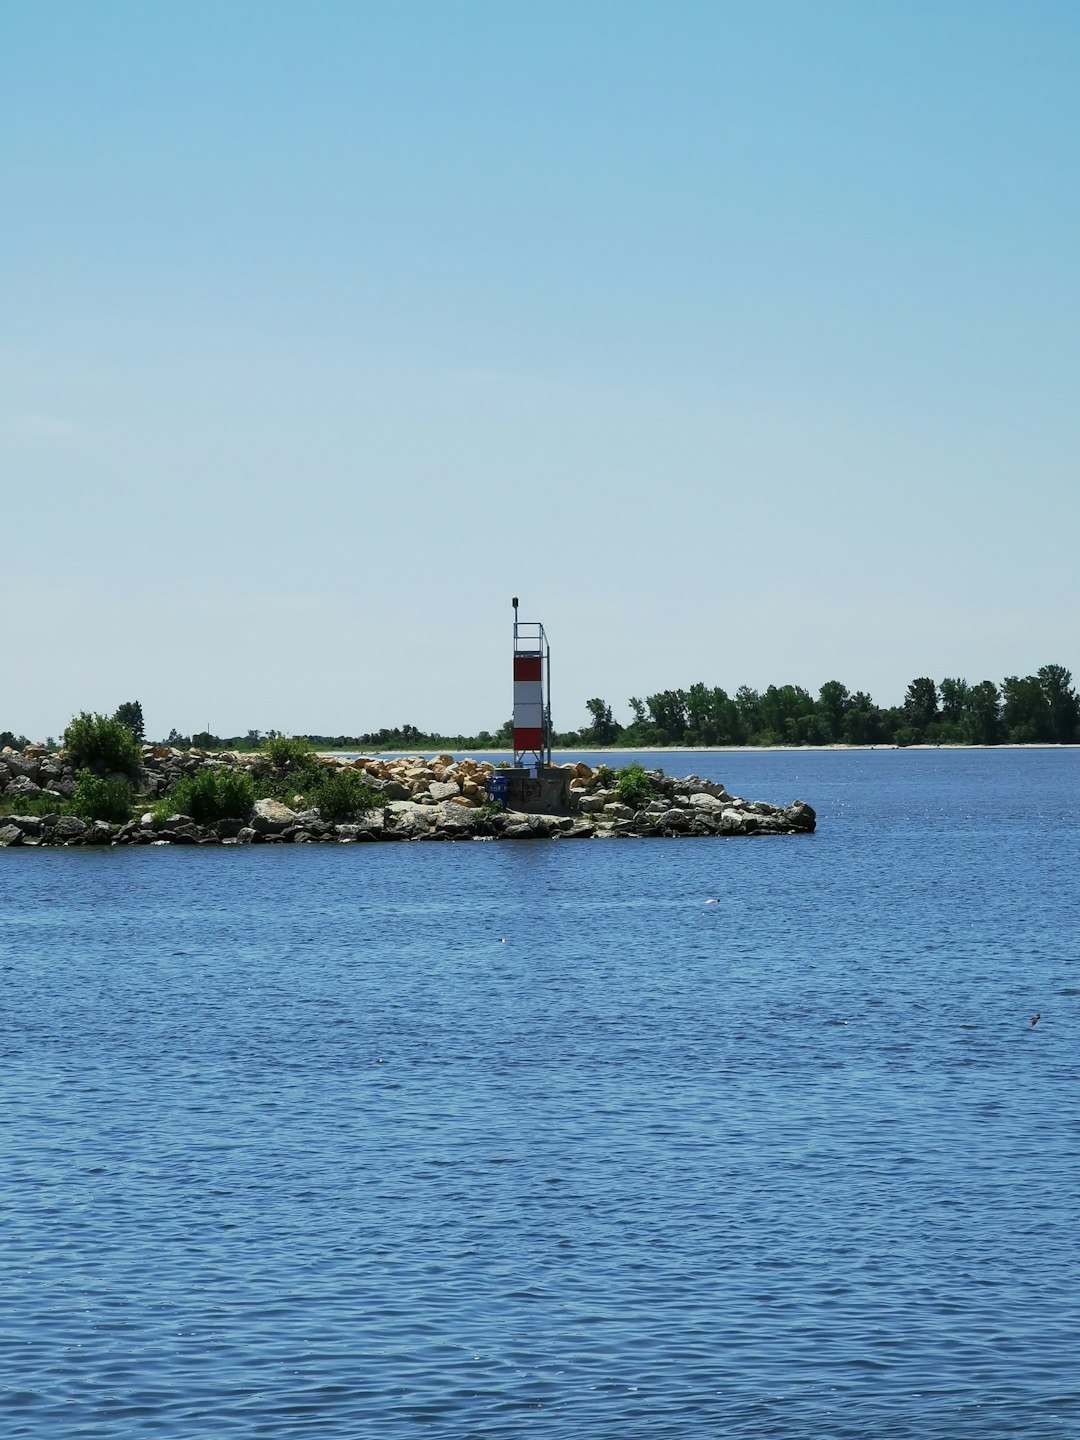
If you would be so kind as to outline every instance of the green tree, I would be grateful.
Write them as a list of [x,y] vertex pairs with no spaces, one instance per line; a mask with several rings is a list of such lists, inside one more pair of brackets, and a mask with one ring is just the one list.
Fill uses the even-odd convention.
[[753,741],[762,729],[760,712],[761,698],[757,690],[743,684],[736,692],[735,703],[738,715],[740,730],[746,741]]
[[1002,689],[1003,701],[1002,720],[1007,740],[1015,744],[1049,742],[1054,738],[1052,717],[1046,695],[1037,676],[1022,677],[1010,676],[1003,680]]
[[650,718],[661,743],[678,744],[684,740],[687,724],[686,701],[686,691],[668,689],[645,698]]
[[1001,695],[996,684],[988,679],[972,687],[969,698],[967,737],[971,743],[986,745],[997,744],[1001,737]]
[[907,690],[903,708],[906,722],[919,738],[925,737],[927,729],[938,718],[938,694],[935,682],[927,677],[921,677],[912,681]]
[[817,716],[824,726],[826,734],[826,743],[840,742],[844,737],[844,722],[847,711],[851,704],[851,696],[847,687],[837,680],[826,681],[820,688],[818,700],[815,707]]
[[588,700],[585,705],[591,717],[591,723],[582,733],[585,740],[598,745],[608,745],[614,742],[622,728],[614,719],[611,706],[597,696]]
[[843,717],[843,738],[846,744],[863,745],[880,743],[884,737],[884,726],[881,712],[868,693],[860,691],[852,695]]
[[797,745],[807,743],[811,738],[811,719],[814,714],[814,701],[803,687],[791,685],[778,686],[770,685],[760,699],[759,712],[761,727],[759,734],[760,738],[768,737],[785,744]]
[[63,745],[73,767],[77,770],[86,769],[98,774],[108,771],[124,774],[133,773],[141,763],[141,748],[130,730],[116,719],[90,712],[82,712],[70,721],[64,732]]
[[113,719],[126,727],[141,745],[145,739],[145,727],[142,706],[138,700],[123,702],[116,710]]
[[1036,677],[1046,702],[1052,738],[1059,743],[1068,744],[1076,742],[1080,725],[1080,702],[1072,683],[1071,672],[1059,665],[1045,665],[1038,670]]

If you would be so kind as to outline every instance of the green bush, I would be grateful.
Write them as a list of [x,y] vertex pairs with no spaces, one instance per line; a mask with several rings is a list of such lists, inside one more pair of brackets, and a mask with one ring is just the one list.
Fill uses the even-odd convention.
[[203,768],[181,778],[169,794],[165,803],[170,807],[168,813],[188,814],[197,824],[207,825],[228,819],[245,820],[250,817],[255,801],[255,790],[251,778],[245,772],[223,768]]
[[289,737],[282,735],[275,735],[264,742],[263,748],[273,766],[280,771],[292,772],[309,765],[312,758],[312,749],[310,740],[306,737]]
[[323,769],[313,785],[308,788],[308,799],[318,810],[322,820],[334,823],[357,819],[379,804],[379,796],[364,780],[360,773],[354,771]]
[[133,791],[129,782],[121,777],[98,777],[84,769],[79,772],[76,789],[70,805],[71,812],[86,821],[104,820],[115,823],[123,823],[130,819],[133,800]]
[[654,787],[651,779],[643,766],[636,762],[620,769],[616,775],[616,789],[622,803],[637,809],[648,803],[654,794]]
[[63,744],[73,767],[77,769],[87,768],[99,772],[106,771],[133,773],[141,763],[141,747],[129,729],[121,722],[96,713],[82,712],[72,720],[64,731]]
[[615,781],[616,777],[615,771],[609,765],[603,764],[596,769],[594,778],[600,788],[610,788]]

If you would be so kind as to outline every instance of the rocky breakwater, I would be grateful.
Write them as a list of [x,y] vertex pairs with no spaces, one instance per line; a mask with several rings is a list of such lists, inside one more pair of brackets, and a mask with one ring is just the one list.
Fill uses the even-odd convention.
[[[595,769],[581,762],[563,767],[570,773],[568,814],[544,815],[507,810],[489,800],[488,784],[498,767],[485,760],[414,756],[399,759],[314,757],[318,767],[334,772],[357,772],[369,791],[369,804],[346,821],[327,818],[301,796],[288,797],[288,775],[277,775],[265,754],[217,753],[143,746],[141,770],[132,778],[139,796],[132,818],[122,823],[93,820],[70,812],[77,779],[64,755],[33,746],[22,752],[0,752],[0,793],[12,813],[0,816],[0,847],[25,846],[337,843],[519,839],[578,839],[782,835],[813,832],[816,822],[813,808],[798,799],[786,807],[732,796],[721,784],[694,776],[678,778],[642,771],[629,804],[626,789],[606,767]],[[255,784],[272,779],[280,798],[258,798],[248,814],[207,824],[167,807],[170,791],[185,776],[221,767],[249,774]],[[17,813],[21,799],[32,803],[32,813]]]

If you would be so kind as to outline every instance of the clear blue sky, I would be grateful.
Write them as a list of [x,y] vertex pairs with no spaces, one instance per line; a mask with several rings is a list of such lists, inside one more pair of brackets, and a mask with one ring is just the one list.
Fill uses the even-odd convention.
[[73,712],[141,699],[149,728],[358,732],[385,724],[491,729],[510,713],[509,597],[551,633],[556,725],[577,726],[597,693],[627,719],[626,696],[687,684],[846,683],[895,704],[914,675],[999,679],[1053,661],[1080,670],[1075,544],[1080,528],[1080,5],[1049,0],[594,3],[132,3],[4,3],[0,4],[0,582],[6,624],[0,659],[0,728],[57,735]]

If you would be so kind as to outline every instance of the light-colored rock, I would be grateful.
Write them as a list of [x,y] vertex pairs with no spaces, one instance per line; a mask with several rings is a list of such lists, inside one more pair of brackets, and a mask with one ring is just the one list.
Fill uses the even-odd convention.
[[603,814],[610,820],[628,820],[633,818],[634,812],[630,806],[620,802],[611,802],[603,805]]
[[602,811],[606,803],[605,799],[600,794],[592,795],[582,794],[577,802],[577,809],[584,813],[598,813]]
[[443,782],[435,780],[428,785],[428,792],[436,804],[461,794],[459,784],[454,780]]
[[20,828],[11,823],[0,826],[0,847],[6,848],[22,844],[23,833]]
[[709,793],[702,791],[689,795],[689,803],[691,807],[709,812],[720,812],[724,807],[724,802]]
[[277,800],[271,799],[261,799],[256,802],[250,827],[262,834],[278,834],[297,819],[297,812]]

